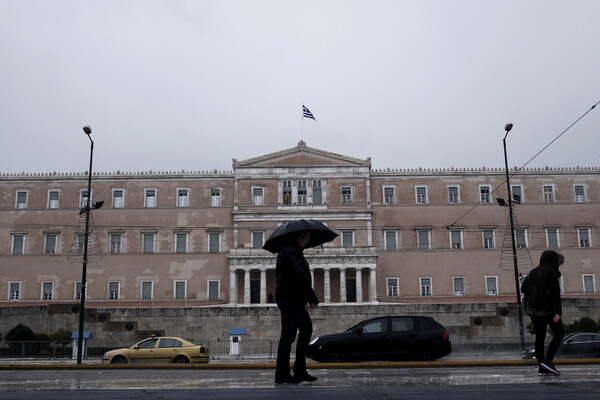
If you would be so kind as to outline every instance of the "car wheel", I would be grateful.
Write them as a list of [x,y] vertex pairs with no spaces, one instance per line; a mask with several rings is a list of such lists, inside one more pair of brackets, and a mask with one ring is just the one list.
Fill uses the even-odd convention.
[[434,361],[435,359],[434,352],[432,347],[427,345],[420,345],[413,351],[412,355],[412,359],[415,361]]
[[127,364],[127,359],[123,356],[117,356],[113,357],[110,364]]
[[176,358],[173,361],[173,363],[189,363],[189,361],[187,357],[183,356],[179,355],[181,356],[174,357]]
[[325,356],[325,361],[328,362],[341,362],[343,359],[343,354],[340,347],[340,346],[335,345],[337,346],[331,346],[327,348],[326,347]]

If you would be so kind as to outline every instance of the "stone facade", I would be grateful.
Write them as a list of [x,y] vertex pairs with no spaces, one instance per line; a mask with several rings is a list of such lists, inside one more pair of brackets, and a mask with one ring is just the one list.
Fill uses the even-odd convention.
[[[191,172],[95,173],[92,180],[92,201],[105,201],[103,208],[92,211],[94,232],[103,259],[87,264],[86,302],[88,308],[156,312],[214,306],[237,309],[258,306],[259,313],[270,313],[273,305],[275,256],[261,249],[266,238],[281,223],[301,217],[321,220],[341,235],[332,242],[307,251],[316,292],[325,306],[351,307],[358,305],[373,307],[365,315],[400,304],[415,304],[415,308],[449,303],[463,308],[473,304],[513,304],[517,299],[506,207],[498,206],[496,198],[507,198],[504,169],[372,170],[370,159],[358,159],[308,147],[301,141],[296,147],[242,161],[233,160],[233,171]],[[0,295],[0,309],[16,307],[71,307],[77,304],[81,287],[81,264],[81,260],[80,209],[87,199],[87,174],[22,174],[0,174]],[[600,168],[547,168],[510,171],[515,204],[519,270],[524,276],[535,264],[544,249],[555,248],[566,256],[562,282],[565,299],[600,299],[597,287],[600,257],[597,235],[600,212]]]
[[[85,329],[92,331],[94,339],[119,343],[132,343],[156,333],[194,339],[198,341],[217,340],[228,340],[228,328],[245,328],[249,339],[279,340],[280,324],[280,313],[275,305],[248,307],[231,307],[123,308],[86,308]],[[520,339],[516,307],[514,303],[489,303],[430,304],[330,305],[321,306],[311,312],[314,328],[314,336],[341,332],[365,319],[385,315],[430,315],[449,329],[452,343],[518,343]],[[52,332],[60,328],[77,330],[78,314],[69,306],[53,304],[42,306],[0,307],[0,331],[4,334],[19,323],[24,323],[37,332]],[[600,316],[600,299],[565,299],[563,303],[564,317],[566,324],[585,316],[598,320]],[[532,341],[533,337],[526,332],[526,341]],[[525,325],[530,322],[527,316],[524,321]]]

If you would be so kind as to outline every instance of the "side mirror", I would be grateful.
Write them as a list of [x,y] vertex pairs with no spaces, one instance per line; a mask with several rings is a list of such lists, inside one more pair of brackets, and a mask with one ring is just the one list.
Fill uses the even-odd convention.
[[353,332],[357,335],[361,337],[364,332],[364,331],[362,327],[360,327],[358,328]]
[[138,346],[134,346],[133,348],[134,350],[138,350],[140,348]]

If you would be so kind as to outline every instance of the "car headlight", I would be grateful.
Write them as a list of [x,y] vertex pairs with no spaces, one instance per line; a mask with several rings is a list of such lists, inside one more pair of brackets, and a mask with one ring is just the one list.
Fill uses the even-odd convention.
[[308,343],[310,344],[308,345],[312,345],[314,344],[318,341],[319,337],[317,337]]
[[104,353],[103,357],[106,358],[108,357],[108,353]]

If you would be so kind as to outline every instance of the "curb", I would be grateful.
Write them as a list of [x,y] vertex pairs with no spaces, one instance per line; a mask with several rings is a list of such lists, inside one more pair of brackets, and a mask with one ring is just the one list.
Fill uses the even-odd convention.
[[[130,370],[247,370],[275,370],[275,362],[263,363],[255,363],[174,364],[136,364],[114,365],[92,364],[8,364],[0,365],[0,370]],[[480,368],[522,366],[538,365],[536,360],[484,360],[478,361],[401,362],[373,362],[323,363],[308,363],[306,368],[315,370],[322,369],[395,369],[418,368]],[[600,364],[600,359],[563,359],[554,361],[558,365],[585,365]]]

